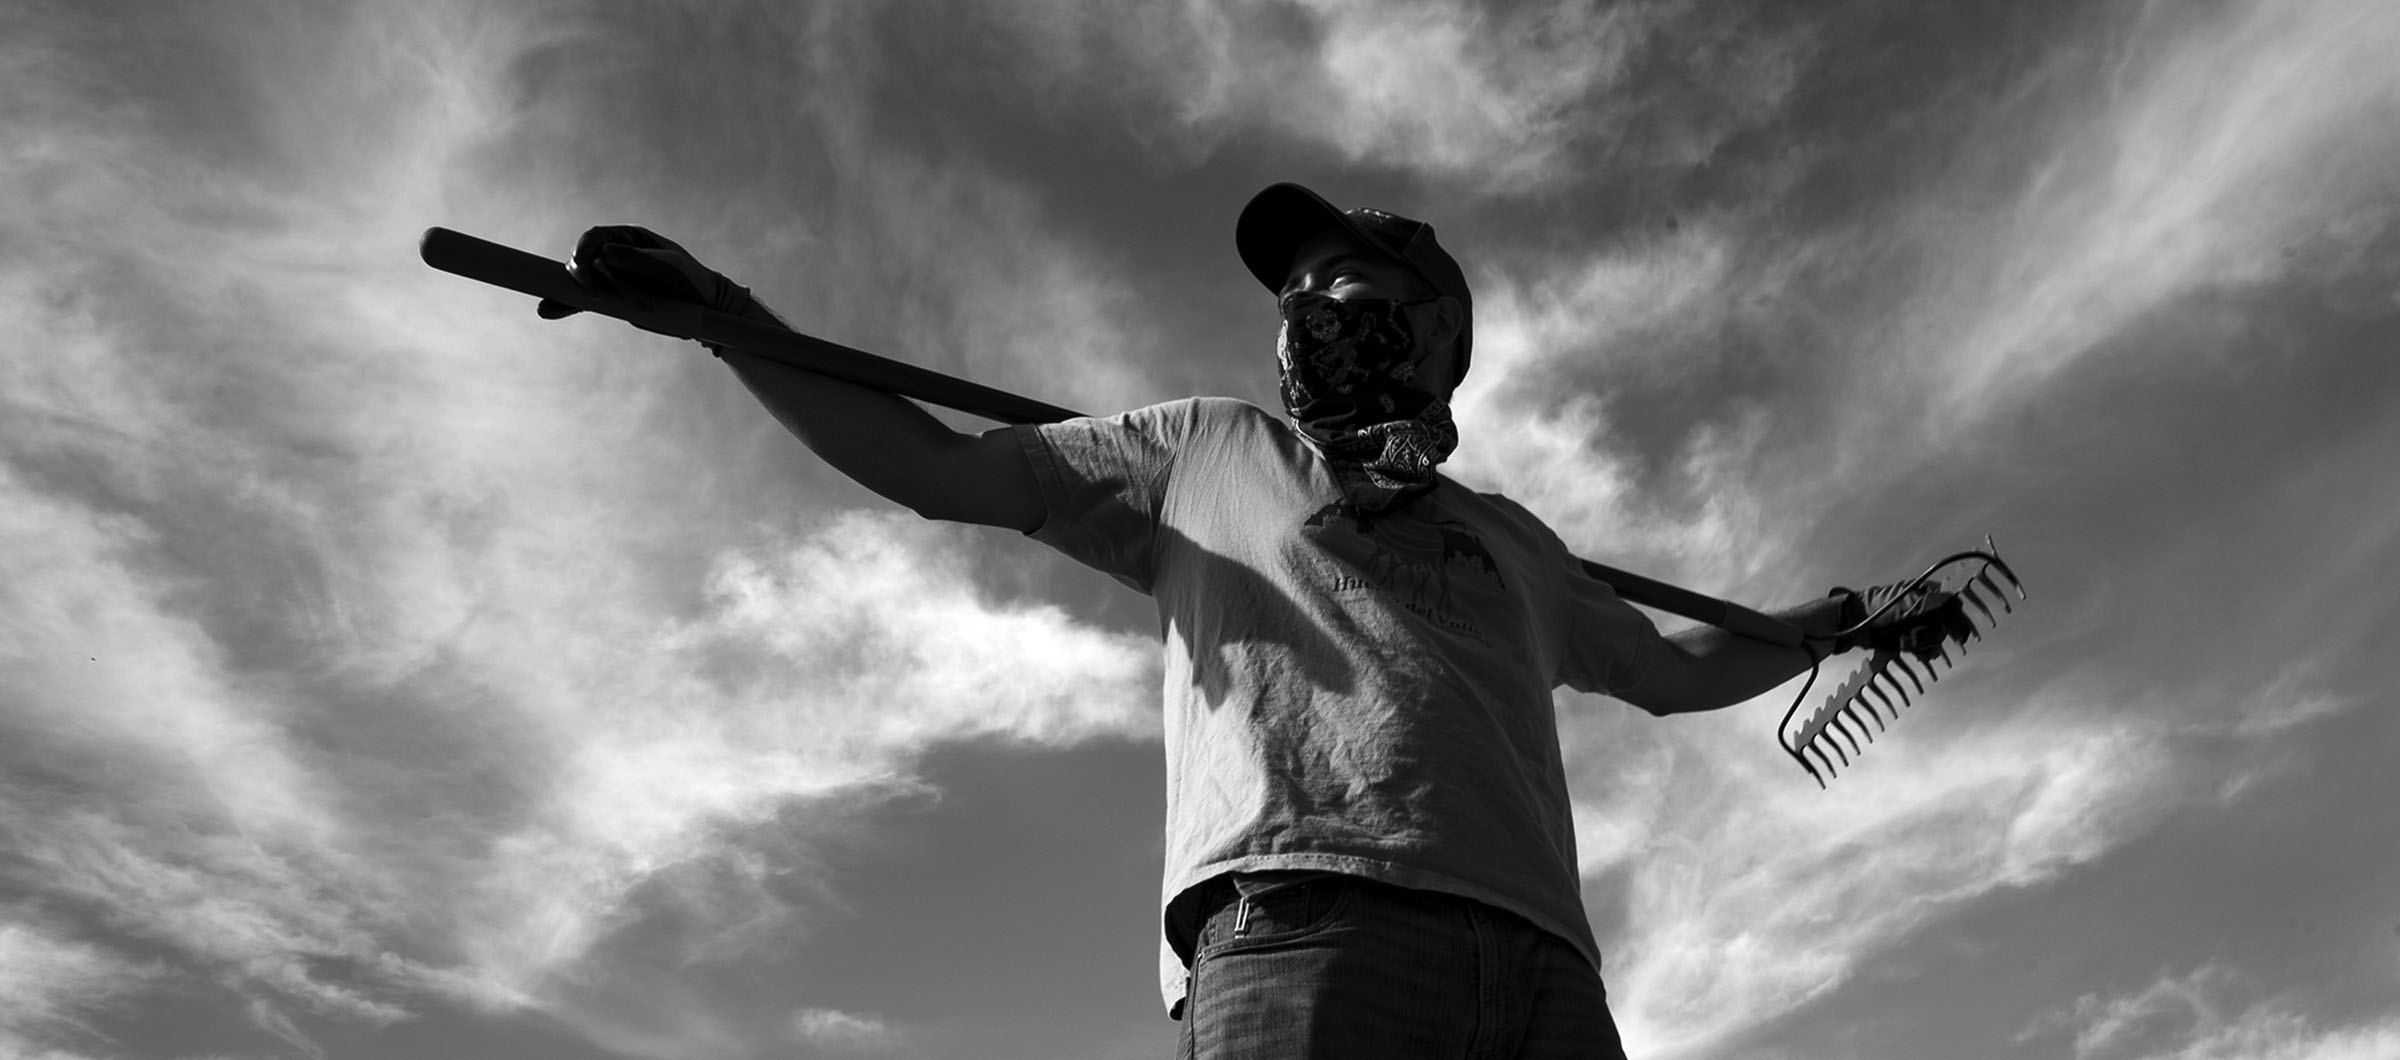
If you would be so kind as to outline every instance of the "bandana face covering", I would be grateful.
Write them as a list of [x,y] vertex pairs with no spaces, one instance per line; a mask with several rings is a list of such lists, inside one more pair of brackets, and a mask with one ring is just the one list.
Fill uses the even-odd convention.
[[1326,455],[1352,502],[1369,511],[1382,511],[1432,487],[1435,467],[1453,452],[1459,438],[1446,401],[1416,382],[1418,340],[1404,310],[1435,299],[1408,302],[1380,299],[1339,300],[1323,294],[1296,291],[1280,301],[1283,318],[1278,347],[1282,397],[1296,427]]

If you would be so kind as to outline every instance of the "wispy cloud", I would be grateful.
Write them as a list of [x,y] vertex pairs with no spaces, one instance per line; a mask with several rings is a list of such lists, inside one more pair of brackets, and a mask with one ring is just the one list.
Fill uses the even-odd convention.
[[[1783,401],[1772,431],[1745,433],[1739,411],[1674,437],[1672,455],[1630,453],[1612,403],[1580,394],[1469,392],[1469,413],[1494,425],[1474,460],[1587,541],[1702,583],[1741,586],[1782,564],[1812,516],[1935,461],[1993,411],[2041,400],[2061,369],[2082,357],[2153,352],[2132,336],[2146,315],[2209,288],[2277,280],[2297,247],[2379,211],[2391,138],[2350,135],[2400,84],[2370,59],[2400,37],[2400,23],[2363,5],[2244,6],[2195,25],[2147,24],[2118,64],[2108,102],[2034,147],[2047,159],[2011,214],[1971,230],[1909,222],[1875,237],[1827,236],[1782,258],[1838,270],[1862,268],[1880,239],[1908,239],[1940,261],[2014,263],[2014,281],[1878,285],[1911,294],[1890,308],[1900,322],[1807,320],[1791,332],[1822,349],[1842,399],[1908,414],[1832,417],[1819,428],[1789,418],[1811,398]],[[1792,791],[1791,768],[1750,719],[1694,719],[1657,732],[1569,714],[1585,874],[1615,897],[1611,989],[1629,1041],[1669,1055],[1707,1056],[1737,1035],[1830,995],[1863,965],[1978,896],[2054,880],[2146,833],[2175,808],[2246,797],[2290,764],[2285,733],[2339,714],[2343,700],[2298,666],[2250,694],[2238,686],[2148,699],[2099,670],[2054,674],[2045,693],[1994,698],[1963,677],[1935,689],[1941,716],[1982,718],[1964,735],[1930,718],[1904,718],[1830,799]],[[1556,280],[1502,281],[1479,318],[1502,379],[1536,377],[1598,350],[1616,384],[1633,395],[1659,393],[1674,370],[1641,350],[1690,350],[1741,314],[1735,295],[1775,270],[1731,272],[1705,226],[1628,245]],[[2161,1056],[2372,1055],[2385,1029],[2317,1032],[2264,1010],[2211,1025]],[[1925,217],[1944,215],[1944,183],[1923,188]],[[1639,504],[1677,495],[1701,499],[1646,513]],[[2011,130],[1993,140],[2022,151],[2031,141]],[[2099,1039],[2116,1034],[2104,1013],[2091,1013]],[[2313,158],[2313,179],[2295,180],[2300,157]],[[1635,487],[1650,466],[1668,486]]]
[[846,1052],[863,1053],[889,1052],[903,1047],[905,1037],[880,1018],[833,1009],[805,1009],[797,1014],[792,1021],[793,1035],[802,1042],[822,1048]]
[[[1267,334],[1216,312],[1258,292],[1233,271],[1222,217],[1184,217],[1146,204],[1223,178],[1333,170],[1412,195],[1467,259],[1480,309],[1459,476],[1525,501],[1586,555],[1766,604],[1919,560],[1921,513],[1844,521],[1925,476],[2007,480],[1948,521],[1987,521],[2047,503],[2067,469],[1991,449],[2098,362],[2166,381],[2211,378],[2243,314],[2197,315],[2163,342],[2156,321],[2301,283],[2356,320],[2392,310],[2397,16],[2373,0],[2115,7],[1964,82],[1928,72],[1948,138],[1938,150],[1874,139],[1888,182],[1861,196],[1834,74],[1863,44],[1770,6],[1319,3],[961,5],[945,20],[882,5],[678,6],[533,15],[468,4],[151,14],[56,4],[0,14],[0,314],[20,338],[0,359],[0,890],[0,1051],[109,1054],[107,1015],[192,981],[303,1053],[331,1022],[371,1027],[449,1005],[546,1008],[613,1049],[655,1055],[936,1047],[873,999],[745,1023],[696,983],[710,967],[785,951],[844,902],[833,867],[875,808],[922,795],[926,750],[988,740],[1051,747],[1156,737],[1153,631],[1048,604],[1045,555],[1017,540],[890,515],[802,455],[703,354],[600,321],[536,322],[522,301],[415,265],[414,233],[437,222],[556,252],[587,222],[649,222],[827,335],[1097,412],[1233,383],[1208,355]],[[1562,702],[1585,864],[1622,1021],[1636,1045],[1697,1056],[1857,985],[1876,961],[1983,898],[2067,882],[2175,814],[2217,812],[2294,787],[2376,700],[2355,669],[2389,609],[2388,433],[2368,432],[2252,474],[2270,487],[2169,512],[2142,484],[2208,473],[2162,463],[2083,485],[2107,519],[2146,503],[2187,533],[2136,558],[2090,556],[2056,530],[2036,607],[1821,798],[1762,732],[1768,707],[1659,723],[1578,698]],[[2386,1056],[2400,1028],[2338,1023],[2229,962],[2067,1004],[2037,1029],[2097,1059]],[[1227,275],[1159,259],[1207,245]]]
[[62,1042],[105,1047],[108,1037],[94,1029],[89,1020],[159,979],[163,970],[154,965],[130,961],[104,948],[80,943],[16,908],[0,914],[0,1052],[40,1060],[75,1060],[83,1051],[56,1048]]
[[1874,743],[1869,762],[1844,773],[1831,793],[1819,792],[1749,719],[1699,719],[1667,729],[1634,729],[1591,716],[1589,703],[1566,704],[1584,875],[1621,895],[1623,928],[1612,943],[1612,998],[1629,1041],[1671,1055],[1705,1055],[1728,1037],[1837,991],[1865,962],[1979,896],[2050,882],[2148,831],[2178,807],[2213,804],[2228,796],[2217,775],[2265,768],[2285,753],[2277,740],[2238,719],[2238,704],[2176,703],[2177,710],[2215,718],[2211,723],[2182,722],[2138,703],[2112,703],[2114,720],[2098,720],[2068,682],[2033,700],[1984,701],[1970,669],[1938,689],[1941,718],[1986,718],[1965,728],[1928,717],[1904,717]]
[[2058,723],[2054,720],[1978,732],[1972,741],[1932,744],[1913,738],[1906,723],[1880,739],[1873,767],[1846,773],[1835,796],[1818,793],[1760,732],[1729,730],[1656,734],[1629,747],[1580,757],[1578,823],[1587,879],[1622,878],[1625,933],[1616,944],[1612,996],[1628,1041],[1677,1055],[1702,1055],[1724,1036],[1788,1012],[1839,986],[1866,956],[1896,943],[1940,913],[1990,889],[2025,886],[2089,859],[2158,818],[2170,760],[2156,733],[2138,725],[2091,727]]
[[1226,70],[1211,79],[1220,100],[1229,84],[1252,85],[1248,118],[1328,142],[1348,157],[1454,174],[1472,168],[1478,179],[1512,182],[1548,171],[1579,126],[1569,122],[1569,108],[1597,85],[1615,80],[1633,43],[1629,16],[1595,7],[1550,11],[1503,20],[1447,3],[1395,5],[1336,2],[1310,8],[1319,25],[1308,78],[1243,80]]
[[[1911,187],[1908,199],[1842,228],[1761,235],[1776,200],[1697,214],[1670,228],[1634,227],[1576,257],[1551,253],[1469,264],[1478,283],[1478,365],[1460,405],[1472,435],[1458,465],[1462,472],[1508,488],[1570,532],[1683,579],[1737,588],[1780,566],[1813,518],[1971,448],[1996,415],[2040,401],[2054,375],[2087,356],[2170,356],[2168,346],[2131,340],[2152,316],[2209,291],[2259,289],[2301,270],[2350,270],[2387,296],[2400,279],[2360,251],[2400,224],[2385,177],[2400,154],[2393,137],[2368,134],[2400,96],[2400,79],[2380,58],[2400,33],[2386,5],[2336,2],[2238,5],[2206,16],[2152,6],[2118,36],[2095,38],[2077,61],[2109,70],[2093,107],[2071,119],[2026,114],[2006,97],[1953,119],[1981,126],[1960,160]],[[1690,385],[1732,372],[1779,386],[1772,404],[1686,405]],[[1627,403],[1653,400],[1693,414],[1680,430],[1658,436]],[[2030,170],[1998,210],[1985,204],[1993,174]]]
[[[638,652],[584,660],[559,672],[524,673],[515,702],[558,727],[563,753],[552,776],[555,793],[536,817],[500,841],[487,868],[474,937],[481,964],[523,982],[584,952],[642,881],[660,867],[710,858],[723,851],[730,829],[761,823],[798,801],[899,780],[913,753],[947,742],[991,737],[1057,744],[1154,732],[1156,711],[1148,702],[1152,647],[1145,639],[1081,629],[1054,607],[998,607],[977,599],[954,530],[919,524],[913,517],[852,514],[767,556],[728,554],[710,579],[710,602],[697,618],[669,629],[629,630],[623,642]],[[565,616],[526,615],[527,633],[563,637]],[[702,909],[708,920],[755,924],[759,908]]]
[[[192,71],[259,102],[232,129],[293,166],[230,167],[157,131],[173,85],[148,85],[114,108],[91,102],[92,70],[30,44],[11,46],[12,94],[35,118],[4,164],[35,195],[11,202],[0,311],[41,338],[6,357],[0,606],[10,784],[0,794],[12,891],[71,906],[246,998],[260,1028],[310,1050],[307,1019],[390,1022],[434,997],[502,1007],[569,998],[610,974],[595,946],[662,901],[691,919],[690,953],[794,929],[796,889],[656,887],[683,865],[807,879],[808,855],[758,828],[789,813],[787,834],[835,833],[859,802],[906,792],[912,756],[943,743],[989,738],[1059,744],[1153,732],[1152,645],[1080,625],[1053,607],[989,599],[961,555],[967,534],[902,517],[837,513],[767,526],[748,474],[692,477],[723,460],[724,433],[656,430],[657,387],[694,388],[651,342],[612,334],[600,350],[570,353],[524,306],[417,268],[406,250],[491,134],[511,121],[510,65],[553,39],[548,31],[432,10],[278,21],[263,38],[198,32]],[[956,316],[1013,349],[1073,323],[1009,294],[968,295]],[[17,933],[10,961],[62,982],[132,967],[106,940],[30,948]],[[550,231],[610,218],[555,188],[531,219]],[[346,55],[374,68],[372,93],[326,69]],[[368,92],[353,105],[311,109],[312,85]],[[1001,241],[1034,226],[1021,208]]]
[[2011,211],[1982,220],[1988,256],[1970,255],[1910,338],[1947,369],[1938,407],[1955,424],[1958,409],[2010,400],[2104,344],[2143,315],[2210,289],[2251,287],[2278,279],[2317,244],[2395,223],[2389,175],[2400,149],[2388,132],[2390,108],[2400,104],[2400,76],[2384,58],[2400,35],[2400,12],[2371,0],[2326,0],[2312,3],[2236,5],[2202,16],[2171,7],[2142,7],[2119,46],[2088,121],[2067,126],[2052,141],[1994,130],[1993,149],[2033,150],[2046,159]]
[[1155,144],[1160,153],[1188,157],[1245,130],[1271,129],[1352,165],[1389,168],[1480,193],[1521,194],[1572,182],[1587,163],[1681,167],[1705,162],[1725,139],[1770,120],[1794,90],[1812,47],[1806,27],[1755,18],[1721,5],[1608,5],[1587,2],[1512,8],[1437,0],[1392,4],[1323,0],[1288,6],[1234,0],[1151,8],[1094,31],[1063,15],[1031,21],[1028,36],[1049,54],[1066,56],[1085,78],[1058,83],[1059,91],[1077,91],[1098,78],[1121,79],[1125,92],[1181,126],[1182,136]]
[[[1167,399],[1145,372],[1174,358],[1145,329],[1128,270],[1142,248],[1120,231],[1094,242],[1066,217],[1081,203],[944,137],[957,114],[924,115],[891,88],[893,50],[924,46],[921,20],[935,20],[961,34],[989,34],[996,62],[1029,75],[1057,70],[1002,44],[1048,25],[1035,9],[963,7],[955,12],[906,16],[872,5],[831,4],[768,12],[688,8],[582,13],[554,33],[522,28],[472,84],[473,94],[498,100],[511,135],[465,158],[464,171],[489,183],[474,190],[533,200],[545,180],[574,189],[515,216],[495,217],[493,237],[522,242],[549,233],[561,255],[585,223],[640,223],[676,239],[750,289],[805,331],[1062,404],[1110,409]],[[772,49],[772,56],[727,78],[690,79],[687,50],[703,55]],[[629,126],[657,149],[626,151]],[[662,34],[679,47],[649,47]]]
[[[1546,260],[1515,270],[1484,270],[1478,299],[1474,366],[1457,399],[1465,440],[1454,466],[1456,475],[1483,488],[1503,488],[1555,526],[1571,546],[1610,562],[1688,583],[1729,587],[1779,563],[1779,552],[1765,515],[1786,492],[1772,487],[1769,428],[1791,430],[1739,411],[1681,429],[1667,452],[1651,451],[1627,436],[1616,416],[1632,396],[1671,386],[1723,353],[1708,346],[1738,298],[1755,295],[1766,278],[1743,276],[1734,239],[1711,223],[1694,223],[1675,234],[1568,261]],[[1558,385],[1575,374],[1596,374],[1610,381],[1605,390]]]
[[2045,1014],[2016,1036],[2019,1042],[2045,1039],[2070,1031],[2076,1060],[2368,1060],[2400,1053],[2400,1018],[2371,1019],[2345,1026],[2325,1026],[2282,998],[2256,999],[2258,989],[2230,965],[2211,961],[2182,974],[2165,974],[2138,990],[2116,995],[2086,994],[2068,1007]]
[[[146,585],[138,562],[157,542],[134,518],[106,517],[30,490],[16,476],[0,476],[9,498],[0,625],[8,647],[0,656],[10,691],[0,718],[9,780],[0,790],[0,833],[8,839],[7,876],[40,898],[99,913],[117,932],[176,951],[242,995],[289,1000],[314,1011],[373,1022],[399,1015],[373,988],[355,988],[311,969],[327,961],[353,965],[385,986],[410,979],[409,962],[386,959],[372,932],[388,916],[376,879],[350,861],[333,789],[292,743],[287,707],[231,672],[226,657],[167,595]],[[262,1020],[280,1021],[272,1005],[259,1001]]]

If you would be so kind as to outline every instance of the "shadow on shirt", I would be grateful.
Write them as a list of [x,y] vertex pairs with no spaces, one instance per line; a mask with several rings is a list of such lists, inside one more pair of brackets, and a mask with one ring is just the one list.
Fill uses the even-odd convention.
[[[1359,684],[1354,655],[1371,649],[1354,616],[1331,608],[1327,614],[1310,614],[1288,590],[1244,562],[1206,549],[1172,527],[1160,526],[1156,531],[1152,596],[1159,609],[1163,636],[1177,638],[1191,663],[1193,680],[1209,709],[1221,708],[1229,694],[1246,687],[1255,695],[1270,695],[1299,681],[1309,689],[1343,696],[1354,692]],[[1353,638],[1347,646],[1336,639],[1341,637]]]

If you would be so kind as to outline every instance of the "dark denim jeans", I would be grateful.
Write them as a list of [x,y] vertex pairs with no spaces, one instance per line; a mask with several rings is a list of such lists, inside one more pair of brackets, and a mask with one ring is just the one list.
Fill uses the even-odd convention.
[[1517,916],[1469,899],[1328,875],[1244,899],[1228,877],[1206,884],[1178,1056],[1184,1060],[1411,1060],[1415,1058],[1549,1060],[1624,1057],[1599,976],[1571,945]]

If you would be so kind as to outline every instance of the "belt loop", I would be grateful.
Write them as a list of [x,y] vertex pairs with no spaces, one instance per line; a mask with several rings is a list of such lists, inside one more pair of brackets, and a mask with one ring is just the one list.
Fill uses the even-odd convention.
[[1251,908],[1251,901],[1249,896],[1241,893],[1237,887],[1237,908],[1232,934],[1237,939],[1246,936]]

